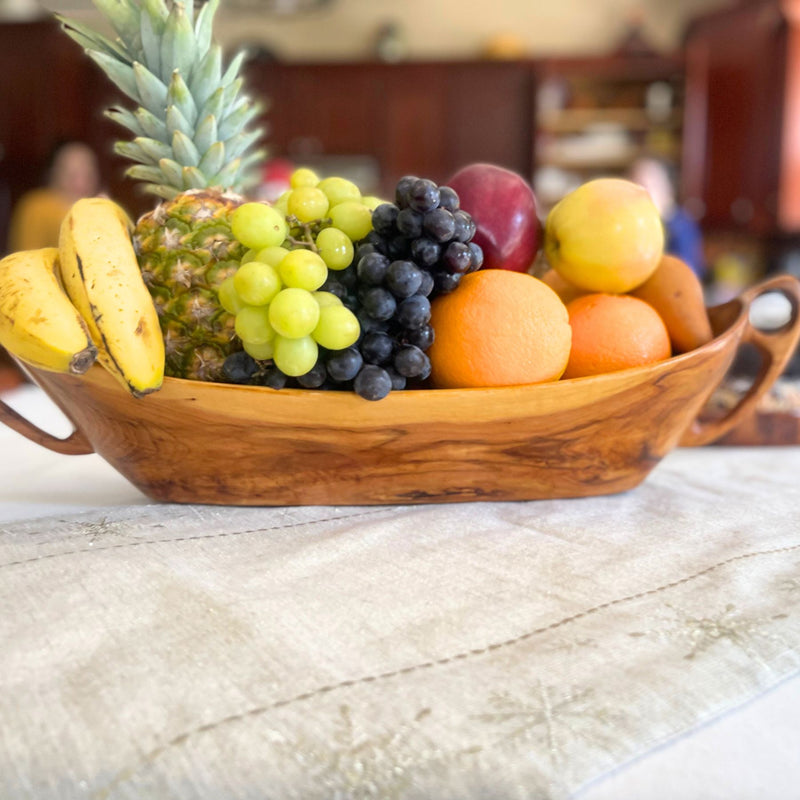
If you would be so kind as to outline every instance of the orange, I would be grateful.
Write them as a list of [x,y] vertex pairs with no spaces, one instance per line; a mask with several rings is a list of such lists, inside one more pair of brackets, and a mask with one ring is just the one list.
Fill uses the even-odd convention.
[[644,300],[628,295],[593,293],[573,299],[567,306],[572,334],[572,346],[568,364],[563,377],[568,378],[595,375],[653,363],[671,357],[671,347],[666,325],[656,310]]
[[566,307],[553,290],[538,279],[526,273],[497,269],[486,269],[465,275],[456,290],[433,301],[431,322],[435,332],[434,342],[429,350],[432,383],[439,388],[493,387],[536,383],[557,380],[565,370],[570,350],[571,333]]

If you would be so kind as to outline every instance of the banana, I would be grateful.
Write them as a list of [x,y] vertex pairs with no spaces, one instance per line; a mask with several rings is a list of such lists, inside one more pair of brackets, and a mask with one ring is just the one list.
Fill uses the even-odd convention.
[[91,339],[84,321],[63,290],[58,277],[58,252],[57,247],[17,252],[7,256],[0,261],[0,344],[12,354],[30,365],[52,371],[80,374],[86,371],[96,359],[98,352]]
[[62,223],[59,242],[61,277],[67,294],[82,316],[99,351],[98,361],[135,396],[140,397],[161,387],[164,373],[164,343],[154,303],[142,278],[130,235],[130,221],[121,207],[108,198],[85,198],[75,202]]

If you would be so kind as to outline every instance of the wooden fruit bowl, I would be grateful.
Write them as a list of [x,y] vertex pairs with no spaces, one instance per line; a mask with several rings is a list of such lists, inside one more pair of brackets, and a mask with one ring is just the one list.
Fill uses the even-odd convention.
[[[80,377],[30,369],[33,378],[73,422],[76,431],[66,439],[53,438],[0,402],[0,419],[33,441],[63,454],[97,453],[151,498],[163,501],[240,505],[369,504],[538,499],[609,494],[637,486],[662,457],[679,444],[705,444],[721,436],[742,421],[781,372],[800,338],[800,281],[781,275],[751,288],[735,300],[710,310],[716,338],[705,346],[654,365],[598,376],[537,385],[489,389],[400,391],[378,402],[365,401],[352,393],[244,387],[167,378],[161,391],[135,400],[98,365]],[[726,417],[703,422],[701,411],[744,342],[750,342],[763,354],[762,370],[750,390]],[[792,320],[780,331],[764,334],[748,322],[751,301],[769,291],[781,291],[791,300]]]

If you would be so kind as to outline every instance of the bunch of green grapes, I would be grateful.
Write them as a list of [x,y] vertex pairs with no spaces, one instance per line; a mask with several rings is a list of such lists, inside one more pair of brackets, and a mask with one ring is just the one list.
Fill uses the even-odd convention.
[[[270,361],[286,376],[296,377],[308,373],[317,363],[320,347],[334,351],[350,347],[360,336],[360,325],[354,314],[333,294],[319,290],[328,277],[328,269],[345,269],[353,260],[353,240],[341,229],[330,226],[319,229],[308,241],[294,242],[285,213],[273,206],[255,202],[242,204],[233,214],[231,223],[234,236],[249,249],[236,273],[225,280],[219,287],[219,300],[224,309],[235,316],[235,331],[248,357],[259,362]],[[235,354],[226,370],[234,379],[238,367],[242,367],[242,356]]]
[[[363,239],[372,229],[372,210],[383,201],[375,197],[363,196],[357,185],[351,181],[340,177],[327,177],[320,180],[313,170],[306,168],[299,168],[290,175],[290,188],[275,201],[274,208],[284,214],[290,225],[290,235],[307,235],[310,227],[315,234],[330,229],[341,231],[353,242]],[[348,265],[328,265],[333,269],[344,269]]]
[[[232,234],[248,249],[237,272],[219,287],[220,304],[235,317],[235,331],[244,348],[228,357],[224,367],[229,380],[236,383],[258,383],[279,388],[287,384],[287,379],[307,388],[347,388],[341,362],[349,362],[353,344],[360,338],[361,330],[352,299],[340,287],[355,284],[354,245],[372,231],[372,210],[383,202],[377,197],[363,196],[355,183],[340,177],[319,178],[311,169],[299,168],[290,176],[290,188],[273,204],[247,202],[237,208],[231,218]],[[328,282],[329,269],[338,276],[338,281]],[[339,293],[326,292],[329,282]]]

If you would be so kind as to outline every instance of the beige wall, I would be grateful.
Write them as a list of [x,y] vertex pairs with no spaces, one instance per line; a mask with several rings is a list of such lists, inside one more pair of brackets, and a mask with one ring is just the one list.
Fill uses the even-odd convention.
[[733,0],[335,0],[330,7],[295,18],[237,13],[223,6],[219,14],[218,39],[231,46],[258,41],[270,46],[278,56],[288,60],[358,59],[371,56],[376,30],[386,21],[396,21],[404,31],[410,58],[471,58],[481,53],[487,40],[494,35],[511,33],[518,37],[530,55],[601,54],[613,49],[625,32],[629,20],[638,13],[642,15],[647,38],[657,49],[670,50],[678,45],[687,19],[700,11],[728,4]]
[[[630,19],[640,13],[647,38],[658,50],[672,50],[678,45],[687,19],[705,10],[731,4],[737,0],[333,0],[329,8],[291,17],[236,11],[236,0],[223,0],[217,16],[217,39],[231,49],[242,44],[264,44],[285,60],[364,59],[372,56],[376,31],[385,22],[394,21],[400,24],[408,44],[408,57],[417,59],[470,58],[480,55],[489,37],[509,33],[519,38],[527,55],[595,55],[611,51],[623,36]],[[97,19],[90,0],[0,0],[0,5],[41,2],[44,7],[96,23]]]

